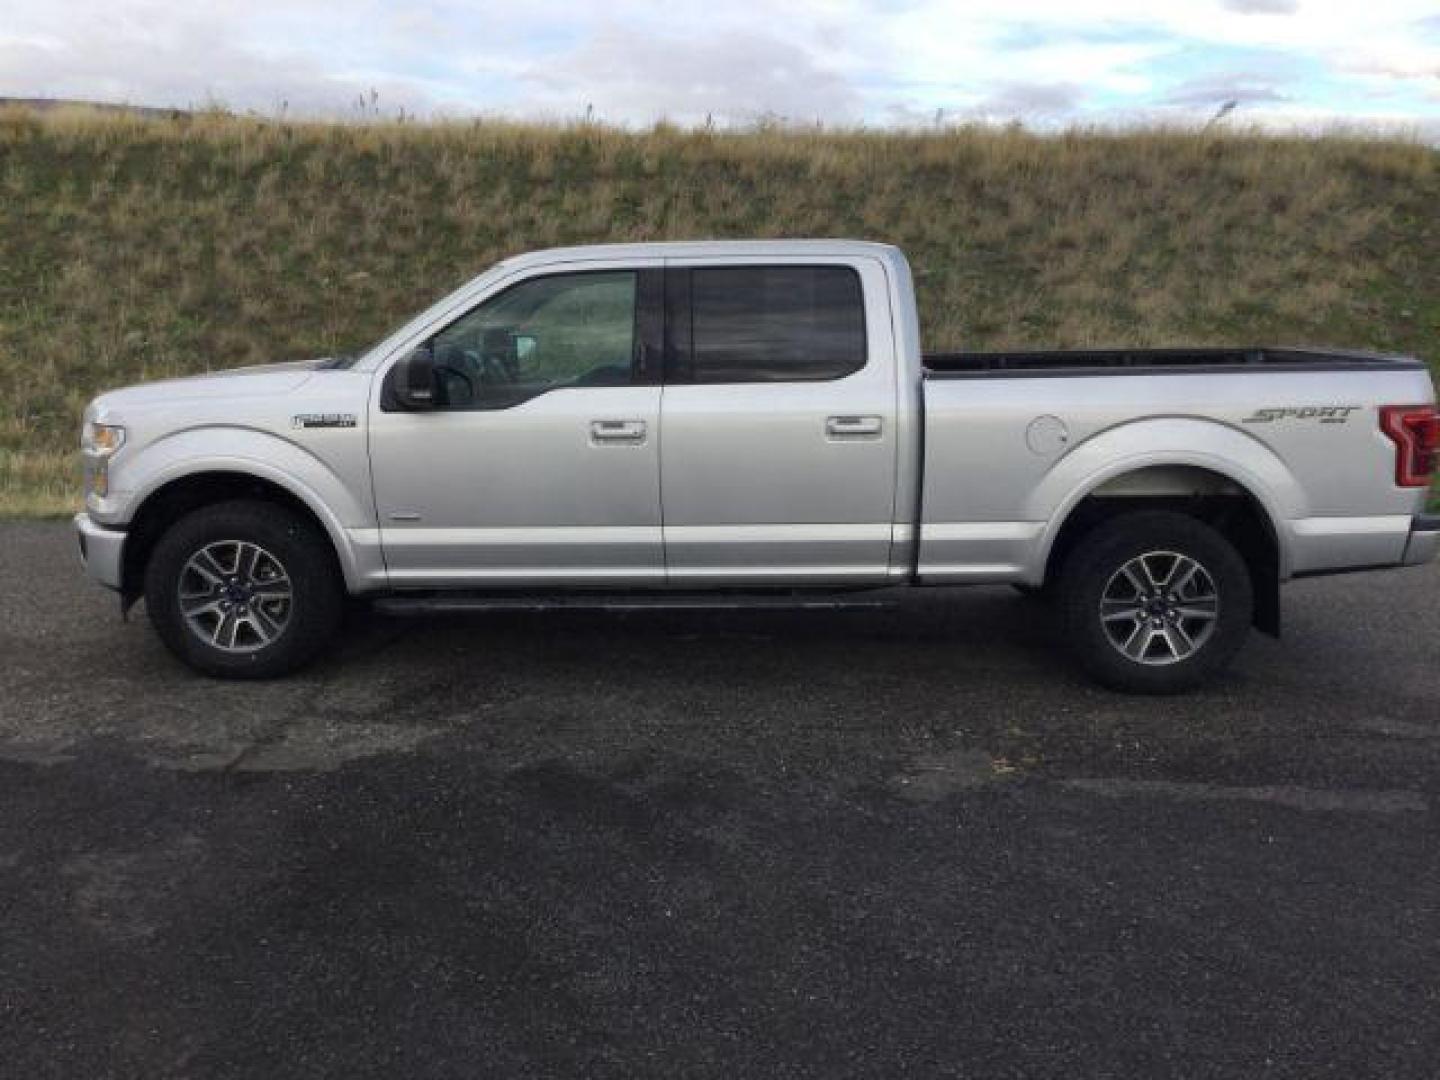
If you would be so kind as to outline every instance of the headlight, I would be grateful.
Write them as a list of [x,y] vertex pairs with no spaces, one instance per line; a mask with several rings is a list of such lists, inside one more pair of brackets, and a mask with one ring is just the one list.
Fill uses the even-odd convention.
[[115,425],[99,424],[88,420],[84,426],[82,436],[82,449],[85,453],[101,457],[110,457],[123,445],[125,437],[125,428]]
[[81,442],[84,462],[85,486],[87,496],[91,495],[103,498],[109,494],[109,480],[108,471],[109,459],[121,448],[125,439],[125,429],[117,425],[101,424],[86,420],[83,429]]

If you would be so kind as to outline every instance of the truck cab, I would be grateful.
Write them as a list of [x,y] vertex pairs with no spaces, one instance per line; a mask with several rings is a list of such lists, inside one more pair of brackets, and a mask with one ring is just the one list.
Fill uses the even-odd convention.
[[[907,573],[907,551],[895,528],[903,351],[911,349],[911,375],[918,374],[918,344],[904,339],[894,282],[904,266],[893,249],[867,244],[677,245],[648,257],[600,247],[517,259],[455,318],[427,321],[393,344],[395,364],[379,363],[368,409],[376,510],[390,586],[447,588],[471,586],[629,587],[787,584],[874,585]],[[416,364],[423,366],[420,400],[404,394]]]

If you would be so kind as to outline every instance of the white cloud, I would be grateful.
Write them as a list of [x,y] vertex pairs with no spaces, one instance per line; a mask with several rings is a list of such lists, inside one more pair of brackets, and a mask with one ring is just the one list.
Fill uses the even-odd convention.
[[[1435,19],[1435,0],[945,0],[669,0],[531,0],[477,5],[467,0],[352,0],[344,6],[318,0],[219,0],[190,6],[170,0],[8,0],[0,31],[0,95],[76,97],[182,107],[215,98],[234,107],[345,114],[359,94],[374,87],[388,109],[578,116],[589,103],[607,120],[745,120],[764,114],[839,122],[915,122],[932,114],[1106,119],[1193,97],[1196,110],[1211,107],[1206,91],[1249,87],[1251,100],[1288,98],[1302,107],[1320,100],[1317,83],[1345,83],[1355,94],[1331,94],[1336,114],[1357,115],[1368,96],[1385,98],[1387,114],[1423,111],[1440,77],[1440,34],[1422,30]],[[1283,70],[1239,68],[1233,56],[1241,51],[1284,59]]]
[[1224,103],[1233,102],[1237,105],[1283,102],[1287,100],[1287,95],[1280,84],[1244,72],[1230,73],[1222,72],[1186,81],[1171,91],[1164,100],[1164,104],[1193,107],[1213,110]]
[[301,112],[345,112],[360,93],[375,87],[394,105],[414,107],[431,104],[420,79],[378,72],[368,79],[354,78],[331,56],[280,37],[268,41],[246,35],[247,5],[222,1],[202,12],[144,0],[101,5],[80,0],[62,6],[21,4],[19,23],[36,27],[31,33],[0,33],[0,95],[74,98],[151,105],[185,107],[217,102],[234,107],[272,111],[285,106]]
[[535,91],[529,98],[573,115],[592,103],[602,116],[660,115],[679,122],[696,123],[710,116],[719,121],[747,121],[768,115],[794,122],[858,120],[862,101],[854,85],[802,47],[761,32],[725,29],[697,40],[662,35],[642,37],[606,29],[557,60],[532,65],[521,76]]
[[1228,10],[1243,14],[1278,14],[1287,15],[1296,13],[1299,9],[1299,0],[1223,0],[1223,6]]
[[985,119],[1004,119],[1016,117],[1023,119],[1062,117],[1072,112],[1084,100],[1085,88],[1073,83],[1021,83],[1003,84],[994,92],[965,111],[970,115]]

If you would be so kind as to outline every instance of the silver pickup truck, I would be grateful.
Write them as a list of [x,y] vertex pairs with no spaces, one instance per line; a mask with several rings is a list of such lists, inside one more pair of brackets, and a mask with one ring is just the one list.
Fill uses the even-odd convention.
[[1432,379],[1408,357],[1266,348],[922,354],[910,268],[896,247],[845,240],[620,245],[545,251],[504,260],[358,356],[230,371],[118,390],[95,399],[83,419],[87,509],[75,521],[89,574],[121,594],[122,610],[142,596],[158,635],[185,662],[214,676],[273,677],[312,659],[337,630],[346,595],[374,597],[399,610],[561,605],[714,606],[868,602],[898,587],[1007,583],[1048,597],[1080,665],[1112,688],[1164,693],[1193,685],[1223,667],[1252,627],[1279,633],[1279,583],[1305,575],[1426,563],[1440,545],[1440,517],[1422,514],[1440,437]]

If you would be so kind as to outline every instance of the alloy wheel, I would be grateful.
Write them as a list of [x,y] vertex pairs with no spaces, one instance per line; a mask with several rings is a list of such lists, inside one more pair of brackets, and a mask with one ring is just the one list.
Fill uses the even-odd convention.
[[286,630],[294,610],[293,587],[286,568],[274,554],[252,541],[226,540],[207,544],[186,560],[178,580],[178,605],[189,631],[207,645],[231,653],[253,652],[274,643]]
[[1110,644],[1129,660],[1151,667],[1183,662],[1201,649],[1214,631],[1219,613],[1219,598],[1214,579],[1204,566],[1190,556],[1170,551],[1151,551],[1131,559],[1111,576],[1101,596],[1099,616]]

